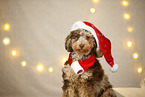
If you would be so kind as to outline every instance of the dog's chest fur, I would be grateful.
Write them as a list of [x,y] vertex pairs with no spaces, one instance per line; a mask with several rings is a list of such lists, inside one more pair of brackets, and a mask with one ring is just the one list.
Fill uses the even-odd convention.
[[64,78],[64,79],[69,81],[72,82],[77,83],[78,81],[83,82],[87,79],[88,79],[92,76],[93,72],[92,70],[88,70],[84,72],[84,73],[80,75],[76,75],[69,65],[68,63],[67,65],[64,65],[66,66],[62,69],[63,71],[64,73],[65,71]]
[[[69,65],[68,63],[66,66],[65,64],[65,67],[63,69],[64,73],[65,71],[64,78],[70,81],[74,81],[74,82],[78,81],[83,82],[87,79],[88,79],[93,75],[93,71],[89,69],[82,74],[80,75],[76,75]],[[76,61],[85,59],[90,57],[92,55],[85,55],[77,53],[71,53],[71,55],[74,63],[74,61]]]
[[87,58],[91,57],[91,54],[88,54],[86,55],[78,53],[72,52],[71,55],[73,62],[75,61],[87,59]]
[[[62,87],[64,91],[70,91],[68,92],[72,91],[76,93],[73,94],[69,94],[74,96],[69,96],[71,97],[101,97],[98,95],[102,95],[103,91],[105,91],[111,88],[112,88],[112,86],[108,80],[108,77],[104,74],[104,70],[102,69],[101,65],[98,61],[97,59],[96,61],[93,66],[92,66],[80,75],[75,74],[73,70],[72,70],[70,65],[66,62],[64,68],[62,69],[63,75],[62,74],[64,82],[64,83],[63,87]],[[71,54],[72,58],[73,61],[77,61],[83,59],[88,58],[92,55],[88,55],[84,56],[74,53]],[[76,94],[79,95],[84,95],[82,96],[76,96]],[[103,96],[106,97],[110,97],[110,96]],[[66,97],[70,97],[68,96],[63,96]],[[116,96],[112,96],[111,97],[115,97]],[[95,95],[97,96],[92,96]],[[87,93],[89,94],[86,94]]]

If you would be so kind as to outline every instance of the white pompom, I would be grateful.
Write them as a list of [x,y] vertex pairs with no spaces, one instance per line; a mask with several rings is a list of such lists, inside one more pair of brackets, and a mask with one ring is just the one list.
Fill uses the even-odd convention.
[[97,48],[96,50],[97,58],[101,58],[103,55],[102,51],[100,50],[102,49]]
[[117,71],[119,67],[118,64],[114,64],[112,68],[111,66],[110,69],[112,72],[116,72]]

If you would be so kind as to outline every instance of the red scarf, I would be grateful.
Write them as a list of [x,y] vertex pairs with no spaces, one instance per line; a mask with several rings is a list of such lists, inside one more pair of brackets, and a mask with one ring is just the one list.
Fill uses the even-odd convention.
[[[96,59],[94,54],[93,56],[92,56],[89,58],[82,60],[78,60],[78,62],[83,69],[85,71],[94,64]],[[72,61],[71,56],[71,52],[69,55],[68,62],[71,67]],[[80,72],[81,72],[81,71],[80,70]],[[79,73],[79,72],[78,71],[78,73]]]

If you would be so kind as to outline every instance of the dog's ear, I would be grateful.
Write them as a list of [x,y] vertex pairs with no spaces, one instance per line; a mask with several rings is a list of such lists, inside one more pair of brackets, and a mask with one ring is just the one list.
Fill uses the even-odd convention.
[[94,41],[92,51],[91,49],[91,54],[96,56],[97,55],[96,51],[97,45],[96,41]]
[[103,54],[101,50],[100,48],[97,52],[97,45],[96,40],[93,45],[93,47],[91,53],[91,54],[97,56],[95,57],[100,58],[104,55]]
[[72,34],[71,33],[66,37],[65,42],[65,49],[69,52],[73,52],[72,45],[72,39],[71,38]]

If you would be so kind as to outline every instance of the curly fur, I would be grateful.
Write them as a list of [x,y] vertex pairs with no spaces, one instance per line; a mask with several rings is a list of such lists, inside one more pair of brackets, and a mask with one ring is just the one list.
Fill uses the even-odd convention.
[[[68,63],[69,62],[66,62],[64,67],[62,70],[63,74],[62,74],[64,86],[62,87],[63,91],[63,97],[116,97],[116,95],[112,89],[112,86],[108,80],[108,77],[104,74],[104,70],[102,68],[98,60],[96,58],[96,61],[92,67],[91,67],[82,74],[80,75],[76,75]],[[94,38],[93,35],[89,32],[85,30],[81,29],[73,31],[66,37],[65,47],[68,52],[73,52],[71,53],[72,59],[73,61],[82,60],[88,58],[93,55],[96,55],[96,43]]]

